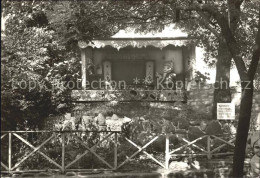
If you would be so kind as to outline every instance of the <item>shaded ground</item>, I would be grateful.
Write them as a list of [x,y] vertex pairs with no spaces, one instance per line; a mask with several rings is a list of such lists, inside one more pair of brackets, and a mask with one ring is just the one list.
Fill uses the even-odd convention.
[[[68,172],[64,175],[57,173],[56,174],[52,173],[47,173],[47,172],[41,176],[37,173],[32,173],[14,174],[11,176],[8,177],[25,177],[31,178],[36,177],[42,177],[63,178],[71,177],[94,178],[114,178],[112,177],[119,178],[195,178],[193,177],[206,178],[229,177],[230,172],[232,163],[229,161],[217,160],[213,160],[215,161],[210,161],[202,163],[200,166],[205,167],[206,164],[208,168],[202,168],[199,170],[185,170],[181,171],[173,170],[160,169],[152,171],[143,170],[142,172],[140,171],[128,170],[122,170],[119,172],[107,171],[85,172]],[[7,177],[9,176],[1,176],[3,177]]]
[[[186,178],[201,177],[210,178],[214,176],[214,172],[205,170],[203,171],[183,171],[179,172],[170,170],[161,170],[157,172],[143,173],[138,172],[118,173],[114,173],[110,172],[104,173],[95,174],[85,173],[79,173],[69,172],[64,175],[57,174],[48,176],[44,176],[45,177],[60,178],[74,177],[91,178],[114,178],[112,177],[119,178],[166,178],[170,178],[172,177],[177,178],[188,177]],[[14,177],[25,177],[29,178],[40,177],[44,177],[42,176],[37,175],[39,174],[32,174],[26,173],[28,174],[16,175],[11,176]],[[4,176],[6,177],[10,178],[8,176]]]

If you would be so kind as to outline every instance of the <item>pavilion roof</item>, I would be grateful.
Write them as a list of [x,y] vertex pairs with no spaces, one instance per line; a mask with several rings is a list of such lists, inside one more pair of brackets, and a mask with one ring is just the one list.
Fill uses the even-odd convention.
[[92,47],[93,48],[103,48],[109,46],[118,49],[130,46],[136,48],[141,48],[151,46],[162,49],[163,48],[169,45],[177,46],[179,47],[184,46],[193,45],[196,43],[197,39],[189,37],[166,38],[161,38],[155,37],[157,38],[117,38],[97,39],[90,41],[92,42],[87,43],[83,41],[79,41],[78,45],[79,45],[80,48]]
[[182,46],[194,45],[195,42],[196,44],[197,39],[193,37],[188,36],[188,34],[177,28],[176,29],[174,24],[173,24],[166,27],[161,31],[146,32],[136,32],[134,28],[129,27],[124,30],[121,30],[116,34],[109,38],[103,38],[95,39],[88,43],[81,41],[78,42],[80,48],[92,47],[93,48],[103,48],[109,46],[118,49],[130,46],[136,48],[141,48],[151,46],[162,49],[163,48],[169,45],[177,46],[181,47]]

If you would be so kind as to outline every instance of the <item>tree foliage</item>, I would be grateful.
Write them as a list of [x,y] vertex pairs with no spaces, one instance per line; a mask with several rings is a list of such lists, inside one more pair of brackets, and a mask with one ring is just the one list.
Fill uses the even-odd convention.
[[79,1],[76,3],[72,1],[62,1],[54,4],[48,12],[47,15],[50,20],[50,26],[55,29],[59,35],[61,42],[72,48],[77,47],[77,43],[79,40],[83,40],[87,42],[91,41],[94,38],[98,38],[109,37],[117,32],[123,25],[120,18],[120,11],[118,11],[119,5],[117,8],[117,4],[110,6],[109,1]]
[[[50,26],[45,10],[50,6],[50,3],[43,2],[17,1],[11,2],[3,1],[3,14],[7,19],[5,23],[6,27],[2,34],[2,39],[1,43],[2,49],[2,61],[1,66],[3,70],[1,76],[2,85],[1,86],[1,94],[2,98],[1,102],[2,108],[2,112],[1,117],[3,122],[2,127],[5,129],[20,129],[41,127],[43,119],[51,114],[58,114],[63,112],[70,107],[70,98],[68,94],[69,90],[65,87],[56,86],[59,81],[75,81],[79,75],[79,68],[78,57],[75,51],[67,52],[65,46],[59,42],[59,37],[55,29]],[[62,84],[66,86],[67,83]]]

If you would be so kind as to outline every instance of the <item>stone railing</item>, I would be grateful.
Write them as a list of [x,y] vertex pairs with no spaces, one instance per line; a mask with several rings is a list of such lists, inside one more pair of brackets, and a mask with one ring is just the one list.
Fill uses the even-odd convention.
[[76,101],[129,101],[146,101],[153,102],[151,101],[158,102],[167,102],[182,101],[186,101],[186,95],[185,91],[181,90],[73,90],[71,94],[73,100]]

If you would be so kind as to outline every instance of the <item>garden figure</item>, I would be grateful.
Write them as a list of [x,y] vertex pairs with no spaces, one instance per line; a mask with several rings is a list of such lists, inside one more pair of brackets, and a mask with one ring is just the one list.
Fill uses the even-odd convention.
[[200,124],[200,129],[203,131],[205,131],[207,126],[207,123],[204,121],[203,120]]

